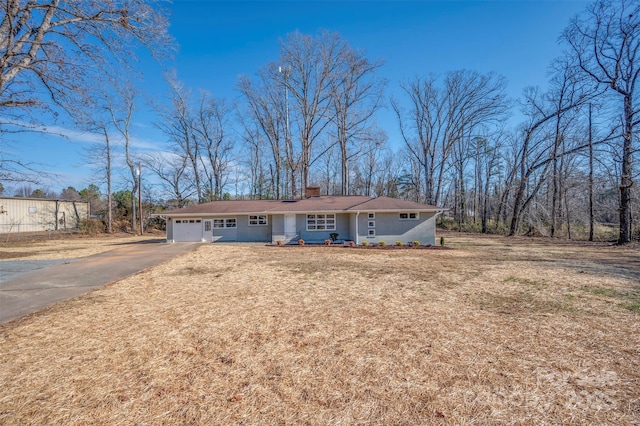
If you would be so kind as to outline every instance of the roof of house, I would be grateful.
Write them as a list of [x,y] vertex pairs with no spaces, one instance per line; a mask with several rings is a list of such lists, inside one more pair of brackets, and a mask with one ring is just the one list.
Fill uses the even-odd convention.
[[370,211],[439,211],[443,208],[430,205],[387,197],[349,196],[319,196],[296,200],[250,200],[216,201],[163,212],[164,216],[220,214],[247,214],[305,212],[347,212]]

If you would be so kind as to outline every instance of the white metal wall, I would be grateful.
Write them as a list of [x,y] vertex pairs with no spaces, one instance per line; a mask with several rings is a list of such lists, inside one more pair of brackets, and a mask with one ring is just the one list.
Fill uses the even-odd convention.
[[0,233],[36,232],[41,231],[70,229],[77,228],[80,221],[88,219],[90,212],[89,202],[19,198],[0,198]]

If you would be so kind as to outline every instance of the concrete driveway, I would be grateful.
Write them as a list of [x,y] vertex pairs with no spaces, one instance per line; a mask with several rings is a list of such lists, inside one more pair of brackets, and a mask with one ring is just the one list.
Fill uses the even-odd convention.
[[23,268],[17,266],[16,261],[12,262],[10,274],[7,272],[0,283],[0,324],[39,310],[50,305],[91,291],[113,282],[120,280],[201,246],[203,243],[167,243],[162,240],[151,240],[134,243],[124,243],[123,247],[80,259],[72,259],[48,266],[31,261],[31,271],[25,272]]

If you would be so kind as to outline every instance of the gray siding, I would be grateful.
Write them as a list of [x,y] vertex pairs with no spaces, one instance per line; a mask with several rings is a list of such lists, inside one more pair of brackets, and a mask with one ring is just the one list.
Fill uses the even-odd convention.
[[359,243],[366,241],[373,243],[378,243],[383,240],[388,244],[395,244],[396,241],[400,241],[404,244],[412,242],[417,240],[424,245],[430,244],[435,246],[435,213],[420,212],[418,220],[399,220],[399,213],[383,213],[375,212],[375,237],[368,237],[368,213],[361,213],[358,219],[358,223]]
[[249,226],[249,215],[226,215],[224,216],[220,216],[210,219],[236,219],[236,228],[213,228],[213,242],[266,242],[270,241],[272,216],[267,216],[267,225],[263,225]]
[[[314,243],[324,242],[324,240],[329,239],[331,233],[339,233],[339,240],[350,240],[352,236],[350,226],[350,218],[351,214],[347,213],[336,213],[336,230],[307,230],[307,214],[301,214],[297,215],[296,228],[297,226],[298,233],[305,242]],[[326,214],[321,212],[318,214]]]
[[267,216],[267,225],[261,225],[249,226],[249,215],[244,216],[237,216],[237,241],[242,242],[269,242],[271,239],[273,216]]
[[[236,224],[237,228],[212,228],[213,233],[212,240],[214,242],[233,242],[237,241],[238,229],[241,225],[238,216],[229,215],[229,216],[220,217],[219,219],[236,219]],[[213,218],[214,220],[219,218]]]
[[[375,212],[375,237],[369,237],[368,212],[357,213],[336,213],[336,230],[307,230],[307,214],[295,214],[295,220],[296,229],[294,241],[300,237],[308,243],[321,243],[330,238],[330,233],[335,232],[339,234],[338,239],[347,241],[352,240],[360,244],[365,241],[372,243],[378,243],[384,241],[388,244],[394,244],[397,240],[405,244],[417,241],[424,245],[430,244],[435,246],[435,223],[436,213],[420,212],[418,220],[400,220],[398,212],[392,213]],[[236,218],[236,228],[212,228],[213,234],[212,240],[223,242],[227,241],[250,242],[270,242],[274,243],[279,240],[287,242],[292,239],[284,236],[284,214],[267,215],[268,225],[249,226],[249,215],[232,215],[218,216],[214,218]],[[173,241],[175,237],[174,218],[168,218],[167,225],[167,241]],[[209,220],[213,221],[214,217],[202,217],[202,221]],[[204,236],[208,242],[208,237]]]
[[280,214],[270,216],[271,221],[271,225],[272,243],[274,243],[278,240],[284,240],[284,215]]

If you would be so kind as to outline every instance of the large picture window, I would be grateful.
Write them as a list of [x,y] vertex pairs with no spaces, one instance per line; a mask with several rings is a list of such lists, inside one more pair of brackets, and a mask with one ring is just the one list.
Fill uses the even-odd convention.
[[249,218],[249,226],[263,226],[268,225],[268,220],[266,215],[250,215]]
[[307,214],[307,231],[313,231],[336,230],[336,223],[335,214]]
[[230,228],[236,228],[237,224],[237,222],[235,218],[227,218],[223,219],[214,219],[213,222],[213,228],[215,229]]

